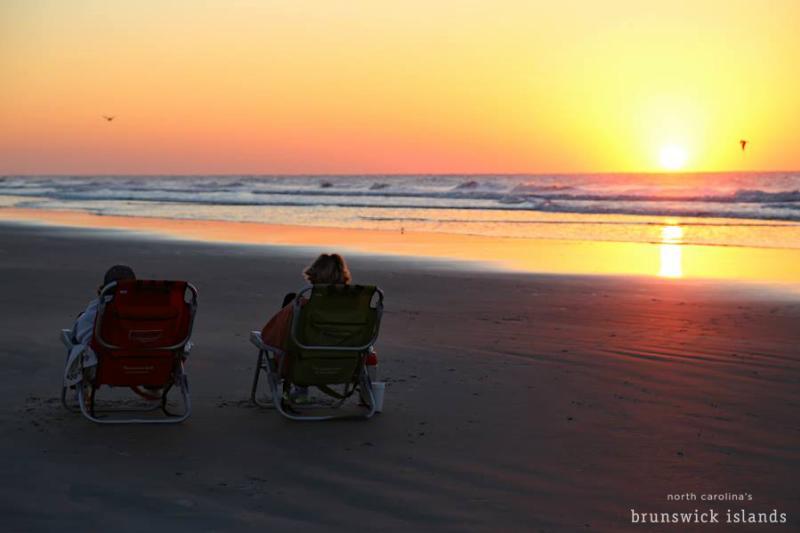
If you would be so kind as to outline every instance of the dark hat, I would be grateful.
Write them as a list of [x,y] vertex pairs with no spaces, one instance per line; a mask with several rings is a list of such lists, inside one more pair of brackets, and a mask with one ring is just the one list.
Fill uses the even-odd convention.
[[128,279],[136,279],[135,274],[131,267],[124,265],[114,265],[106,272],[104,277],[103,286],[113,282]]

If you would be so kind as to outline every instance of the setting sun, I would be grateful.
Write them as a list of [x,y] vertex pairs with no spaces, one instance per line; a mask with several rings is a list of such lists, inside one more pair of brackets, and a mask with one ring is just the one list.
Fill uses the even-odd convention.
[[660,163],[663,168],[667,170],[674,171],[682,169],[685,166],[688,156],[686,151],[683,147],[675,145],[667,145],[662,148],[660,154]]

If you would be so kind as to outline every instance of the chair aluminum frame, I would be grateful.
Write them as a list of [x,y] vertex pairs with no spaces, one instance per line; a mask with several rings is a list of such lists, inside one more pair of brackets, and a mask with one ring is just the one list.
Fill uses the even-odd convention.
[[[127,409],[95,409],[97,387],[92,384],[86,384],[82,379],[75,385],[77,401],[77,407],[68,403],[67,398],[68,386],[62,386],[61,403],[70,412],[79,412],[90,421],[100,424],[175,424],[183,422],[191,416],[192,406],[187,375],[182,361],[189,353],[192,347],[191,338],[197,306],[198,290],[190,283],[186,283],[187,288],[191,291],[189,326],[186,337],[180,343],[158,348],[166,350],[182,350],[182,358],[176,363],[175,383],[181,392],[182,406],[182,414],[172,415],[165,409],[169,388],[164,391],[158,404],[151,407]],[[117,285],[116,281],[104,286],[100,293],[95,332],[101,331],[102,318],[107,304],[113,299],[112,291]],[[94,414],[98,412],[119,413],[145,413],[155,411],[160,409],[166,414],[168,418],[130,418],[98,417]],[[62,329],[60,339],[69,352],[74,346],[71,329]],[[98,332],[96,339],[103,346],[110,349],[120,348],[104,340]],[[85,388],[89,385],[90,389],[88,406]]]
[[[276,355],[284,351],[264,343],[260,331],[250,331],[250,342],[258,348],[258,352],[252,385],[250,399],[254,405],[264,408],[274,408],[287,419],[299,421],[320,421],[345,418],[371,418],[376,412],[375,400],[372,390],[370,377],[367,373],[363,357],[360,366],[358,380],[362,399],[367,402],[368,412],[361,414],[348,413],[325,415],[304,415],[287,410],[283,404],[283,395],[285,384],[280,376],[287,357],[280,357],[280,364],[276,360]],[[374,334],[370,341],[362,346],[346,347],[305,345],[297,339],[301,303],[303,295],[313,290],[314,285],[305,287],[298,292],[293,302],[293,315],[290,333],[292,341],[303,350],[346,351],[365,351],[375,344],[378,336],[383,309],[384,294],[380,288],[376,287],[378,298],[376,305],[377,314]],[[258,386],[261,372],[266,373],[270,394],[269,400],[258,400]],[[346,397],[329,408],[333,409],[340,407],[346,401]]]

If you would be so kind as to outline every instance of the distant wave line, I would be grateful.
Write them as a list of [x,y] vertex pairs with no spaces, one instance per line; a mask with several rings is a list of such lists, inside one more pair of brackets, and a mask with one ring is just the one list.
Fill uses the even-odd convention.
[[[0,195],[47,197],[61,199],[127,200],[134,199],[147,201],[147,194],[169,193],[204,196],[228,194],[262,196],[295,196],[343,198],[427,198],[441,200],[487,200],[507,204],[520,204],[541,201],[627,202],[648,203],[683,202],[689,203],[754,204],[783,204],[800,203],[800,189],[777,191],[768,191],[757,189],[740,189],[728,194],[671,195],[651,194],[589,193],[563,193],[564,187],[521,188],[517,187],[504,191],[473,190],[456,187],[445,190],[409,190],[341,188],[261,188],[243,189],[237,185],[215,186],[199,183],[190,187],[140,186],[109,187],[109,182],[94,182],[96,183],[31,185],[0,183]],[[190,203],[199,203],[187,197],[176,200]],[[124,193],[145,193],[139,198]],[[247,205],[247,201],[241,200],[231,205]],[[236,202],[232,200],[216,199],[220,202]],[[153,201],[162,201],[161,197],[153,197]],[[568,189],[576,190],[575,185]]]
[[[357,218],[372,221],[400,222],[405,221],[420,222],[484,224],[488,223],[507,224],[515,225],[520,224],[587,225],[609,225],[632,226],[660,226],[670,225],[660,221],[616,221],[594,220],[515,220],[493,219],[442,219],[419,217],[385,217],[364,215]],[[774,227],[778,228],[800,226],[800,224],[789,221],[782,223],[739,223],[685,222],[681,221],[674,224],[683,227],[728,227],[732,228],[747,227]]]

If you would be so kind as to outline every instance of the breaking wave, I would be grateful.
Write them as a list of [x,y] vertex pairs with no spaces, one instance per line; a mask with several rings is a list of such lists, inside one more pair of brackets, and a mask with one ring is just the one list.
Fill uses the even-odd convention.
[[623,174],[617,175],[468,176],[432,175],[406,176],[7,176],[0,177],[0,195],[34,206],[70,208],[76,204],[89,202],[102,204],[107,212],[114,212],[114,206],[133,202],[165,204],[233,206],[340,207],[363,209],[431,209],[504,211],[699,217],[799,221],[800,217],[800,173],[690,175],[683,179],[672,176]]

